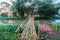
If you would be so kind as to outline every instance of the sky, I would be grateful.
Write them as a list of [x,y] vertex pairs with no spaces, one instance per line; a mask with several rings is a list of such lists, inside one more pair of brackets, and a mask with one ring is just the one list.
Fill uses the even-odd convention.
[[[9,1],[11,0],[0,0],[0,4],[2,2],[6,2],[10,4],[13,4]],[[56,0],[54,3],[60,2],[60,0]]]
[[57,2],[60,2],[60,0],[57,0]]
[[2,2],[6,2],[12,5],[13,4],[9,1],[11,0],[0,0],[0,4]]
[[[0,0],[0,2],[6,1],[4,2],[9,2],[11,0]],[[60,0],[55,1],[58,2],[60,2]]]

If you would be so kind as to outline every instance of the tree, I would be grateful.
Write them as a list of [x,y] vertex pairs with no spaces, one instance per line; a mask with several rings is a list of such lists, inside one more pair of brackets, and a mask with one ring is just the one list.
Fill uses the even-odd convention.
[[47,0],[44,1],[39,3],[38,1],[37,4],[39,8],[37,12],[40,16],[40,18],[45,18],[43,19],[51,18],[58,14],[58,12],[59,8],[54,6],[56,5],[51,2],[53,1]]
[[[31,1],[33,0],[16,0],[15,4],[13,5],[14,7],[14,9],[16,9],[19,14],[21,14],[22,17],[24,14],[24,13],[29,14],[34,14],[32,13],[37,14],[41,15],[40,16],[40,18],[45,19],[51,18],[58,14],[58,12],[59,8],[54,6],[56,5],[52,3],[54,1],[48,0],[42,0],[44,1],[36,0]],[[15,5],[16,6],[14,6],[14,5]]]
[[[15,12],[19,15],[24,16],[24,12],[22,6],[23,8],[23,2],[20,0],[14,0],[16,1],[12,1],[13,6],[12,7],[12,11],[13,9],[15,14]],[[21,2],[20,3],[20,1],[21,1]]]

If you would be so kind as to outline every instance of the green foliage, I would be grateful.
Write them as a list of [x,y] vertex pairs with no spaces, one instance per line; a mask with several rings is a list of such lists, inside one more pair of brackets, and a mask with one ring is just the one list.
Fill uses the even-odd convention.
[[[7,25],[0,24],[0,37],[1,35],[0,39],[3,40],[16,40],[18,36],[18,33],[15,32],[17,28],[17,25],[11,25],[7,24]],[[21,34],[24,28],[25,28],[25,24],[21,24],[23,25],[21,26],[19,31]]]
[[16,17],[1,17],[0,20],[25,20],[26,17],[20,17],[22,18],[18,17],[14,16]]
[[60,37],[56,37],[58,38],[55,38],[55,40],[60,40]]
[[13,25],[0,25],[0,31],[2,31],[13,32],[17,29],[17,26]]
[[2,31],[2,33],[0,30],[0,40],[16,40],[17,38],[17,33],[13,32],[15,33],[7,32]]
[[58,23],[52,23],[50,24],[51,28],[53,28],[55,30],[57,29],[55,28],[60,29],[60,22],[56,22]]
[[56,6],[55,8],[55,5],[48,1],[46,2],[44,1],[38,4],[39,6],[39,8],[37,12],[40,16],[41,17],[46,19],[49,18],[54,17],[57,13],[58,15],[58,10]]
[[16,27],[17,29],[16,25],[2,25],[4,24],[0,25],[0,36],[3,36],[5,38],[0,37],[2,40],[16,40],[17,38],[17,33],[15,33]]
[[[12,32],[15,32],[17,28],[17,25],[0,25],[0,31]],[[22,31],[25,27],[27,25],[23,24],[22,25],[20,28],[20,31]]]
[[22,24],[19,31],[21,34],[26,26],[25,24]]
[[60,22],[58,22],[56,23],[58,28],[60,28]]
[[[15,0],[16,2],[12,1],[13,4],[13,6],[11,7],[12,10],[14,10],[13,12],[15,12],[18,13],[20,16],[24,16],[24,11],[23,11],[23,0],[21,1],[21,0]],[[15,11],[15,10],[17,10]]]
[[[54,4],[52,4],[53,1],[52,0],[44,0],[44,1],[40,1],[40,0],[34,0],[34,1],[31,0],[28,0],[28,1],[27,0],[16,0],[16,2],[13,2],[14,4],[13,4],[13,7],[12,7],[13,9],[16,10],[18,13],[21,14],[22,17],[24,15],[24,13],[27,13],[27,14],[33,14],[34,12],[35,14],[39,14],[40,15],[40,18],[44,19],[45,18],[45,19],[48,19],[48,18],[50,19],[50,18],[53,18],[55,15],[58,14],[58,10],[60,9],[56,7],[56,8]],[[25,6],[25,3],[29,2],[31,5],[27,5],[27,6]],[[34,2],[34,1],[36,1]],[[31,2],[33,2],[31,3]],[[56,5],[56,6],[58,6]],[[14,7],[14,8],[13,7]],[[34,11],[35,10],[35,11]]]

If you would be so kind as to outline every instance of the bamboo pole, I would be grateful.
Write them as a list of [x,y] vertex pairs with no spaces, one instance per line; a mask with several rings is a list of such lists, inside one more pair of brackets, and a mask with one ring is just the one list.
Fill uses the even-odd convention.
[[57,29],[57,23],[56,25],[56,31]]
[[19,35],[20,37],[19,28],[21,27],[22,23],[23,25],[27,19],[25,20],[21,23],[21,26],[20,24],[17,25],[18,27],[16,31],[14,32],[18,32],[18,36],[17,40],[21,40],[20,39]]
[[20,26],[20,27],[18,27],[16,31],[15,31],[16,33],[19,29],[20,28],[22,24],[24,24],[25,23],[27,19],[25,20],[21,23],[21,25],[19,23],[18,26]]

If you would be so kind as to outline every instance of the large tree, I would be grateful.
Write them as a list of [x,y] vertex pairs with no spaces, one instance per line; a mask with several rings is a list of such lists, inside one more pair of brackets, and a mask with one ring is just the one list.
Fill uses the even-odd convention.
[[[38,6],[38,11],[36,13],[40,15],[40,19],[41,18],[45,19],[55,17],[56,14],[57,16],[59,9],[60,8],[56,5],[55,7],[55,3],[54,5],[52,0],[44,0],[42,1],[37,1],[36,3]],[[57,6],[57,7],[56,8],[56,6]]]
[[[16,1],[12,1],[12,5],[13,4],[11,9],[15,11],[12,12],[15,14],[17,14],[21,16],[24,16],[23,4],[24,3],[20,0],[14,0]],[[16,16],[17,15],[15,15],[15,16]]]
[[40,16],[40,18],[44,19],[51,18],[58,14],[58,12],[59,8],[54,5],[56,4],[51,3],[54,1],[50,0],[42,0],[44,1],[36,0],[15,0],[17,1],[13,3],[16,3],[12,6],[14,6],[14,10],[15,8],[19,14],[21,14],[22,17],[24,14],[25,13],[30,14],[34,14],[32,13],[36,14],[39,14]]

